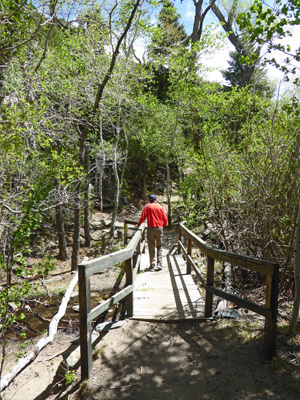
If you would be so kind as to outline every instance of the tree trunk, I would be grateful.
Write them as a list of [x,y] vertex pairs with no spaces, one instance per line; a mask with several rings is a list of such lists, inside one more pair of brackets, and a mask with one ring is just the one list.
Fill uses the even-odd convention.
[[85,169],[86,175],[85,180],[84,201],[84,223],[85,243],[85,247],[89,247],[90,245],[90,235],[89,214],[89,169],[90,165],[89,158],[89,152],[87,146],[85,146]]
[[58,256],[60,260],[64,261],[68,259],[66,242],[65,238],[65,234],[63,216],[63,210],[61,205],[57,205],[55,209],[56,225],[58,240],[59,251],[59,255]]
[[172,225],[172,217],[171,202],[170,183],[171,179],[170,178],[170,168],[168,160],[166,164],[167,176],[166,188],[167,198],[168,208],[167,212],[168,222],[168,226],[171,227]]
[[[213,12],[218,19],[227,35],[229,40],[239,54],[246,56],[251,56],[248,51],[239,34],[234,33],[234,30],[232,24],[233,18],[236,12],[236,2],[233,3],[234,11],[229,14],[227,22],[225,18],[221,11],[214,2],[211,7]],[[250,64],[245,64],[244,67],[242,78],[241,86],[245,87],[251,82],[253,75],[256,66],[254,62]],[[259,56],[261,49],[260,45],[253,51]]]
[[192,0],[194,1],[195,9],[195,13],[193,27],[191,38],[192,43],[197,43],[195,42],[200,41],[202,35],[203,29],[204,20],[207,14],[215,0],[211,0],[207,7],[203,10],[202,9],[203,4],[203,0],[198,0],[198,2],[195,1],[197,0]]
[[75,188],[74,201],[74,222],[73,220],[74,225],[73,242],[72,249],[71,266],[71,270],[73,271],[77,271],[80,246],[80,213],[81,209],[80,202],[80,192],[81,182],[79,181],[76,186]]
[[113,150],[113,171],[115,182],[115,191],[114,206],[111,224],[110,236],[113,237],[117,215],[119,205],[120,189],[120,183],[117,168],[118,168],[117,163],[116,147]]
[[171,199],[171,193],[170,186],[171,188],[170,167],[170,160],[174,145],[178,127],[179,107],[179,101],[178,99],[176,109],[175,122],[172,134],[170,140],[170,144],[169,148],[166,162],[167,176],[166,189],[167,195],[168,209],[167,214],[168,212],[168,224],[170,228],[171,226],[172,220]]
[[[104,148],[100,154],[99,176],[99,196],[100,210],[103,211],[103,182],[105,165],[106,159],[106,155],[104,150]],[[104,144],[102,126],[102,119],[101,117],[100,124],[100,142],[102,145]]]
[[295,228],[294,245],[294,272],[295,290],[293,306],[291,319],[289,324],[288,331],[290,333],[295,333],[298,318],[299,314],[300,292],[300,235],[300,201],[299,199],[298,208],[298,212],[296,224]]

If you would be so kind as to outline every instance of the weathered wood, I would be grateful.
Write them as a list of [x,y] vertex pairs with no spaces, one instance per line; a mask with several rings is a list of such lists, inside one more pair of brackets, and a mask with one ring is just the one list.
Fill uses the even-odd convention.
[[182,231],[180,228],[178,231],[178,253],[179,255],[181,251],[181,247],[182,248],[184,247],[181,242],[182,235]]
[[143,223],[140,228],[135,234],[126,248],[116,252],[93,260],[88,261],[79,265],[83,265],[87,268],[85,274],[86,278],[100,272],[105,269],[109,268],[123,262],[128,259],[132,257],[137,246],[139,242],[142,238],[143,231],[145,230],[145,223]]
[[41,339],[38,342],[30,352],[24,357],[18,360],[14,367],[7,374],[0,378],[0,392],[5,389],[20,372],[35,359],[42,349],[48,344],[52,342],[57,331],[59,321],[65,314],[67,306],[74,288],[78,281],[78,273],[76,273],[73,278],[67,290],[64,295],[60,305],[57,313],[52,319],[49,325],[48,332],[48,336]]
[[[132,259],[129,259],[125,261],[126,281],[125,286],[132,286],[133,284],[133,270]],[[133,314],[133,294],[131,290],[130,292],[126,297],[127,309],[127,314],[130,318]]]
[[90,322],[98,316],[106,311],[111,307],[117,303],[130,294],[133,290],[133,285],[131,285],[124,288],[124,289],[112,296],[104,302],[93,308],[90,312],[87,317],[87,322]]
[[125,219],[124,222],[124,244],[126,247],[127,243],[127,238],[128,240],[127,234],[129,229],[128,225],[134,225],[134,227],[130,229],[137,229],[136,226],[138,223],[138,221],[128,220],[130,219]]
[[124,225],[126,222],[127,225],[131,224],[129,225],[134,225],[135,227],[138,223],[138,221],[131,220],[129,219],[125,219],[124,221]]
[[[80,343],[68,356],[65,361],[69,368],[75,368],[77,364],[80,361],[81,357]],[[100,338],[101,340],[100,335],[95,334],[91,334],[92,338],[91,341],[93,346],[94,342],[96,345]]]
[[91,309],[90,292],[90,278],[86,276],[86,268],[83,264],[78,266],[79,280],[79,304],[80,338],[81,360],[81,375],[82,379],[89,379],[91,374],[92,366],[92,358],[91,335],[91,324],[88,320],[88,315]]
[[205,317],[211,317],[212,315],[213,297],[212,292],[208,290],[212,287],[213,287],[214,281],[214,259],[208,257],[207,262],[207,277],[206,286],[205,307],[205,311],[204,313]]
[[204,289],[206,289],[206,282],[204,277],[198,268],[195,264],[191,256],[189,256],[187,257],[190,263],[190,264],[195,272],[197,277],[200,281]]
[[[138,275],[135,283],[134,300],[134,310],[133,319],[152,321],[182,321],[188,319],[204,319],[204,306],[203,301],[191,275],[186,274],[186,266],[185,262],[180,255],[168,255],[168,267],[163,263],[163,270],[158,272],[150,272],[145,269],[143,273]],[[147,263],[146,257],[143,262]]]
[[182,224],[180,224],[180,228],[192,241],[204,254],[213,259],[215,259],[248,269],[259,272],[261,272],[267,275],[273,275],[274,267],[277,264],[275,263],[264,260],[259,259],[252,257],[241,255],[213,248],[209,246],[201,239],[188,229]]
[[[206,290],[205,309],[205,317],[211,316],[212,312],[212,305],[213,295],[217,295],[223,299],[230,301],[240,306],[255,312],[265,317],[264,338],[264,354],[267,359],[271,359],[276,354],[276,332],[277,324],[278,290],[278,285],[279,265],[275,263],[251,257],[236,254],[212,248],[186,228],[183,224],[180,224],[179,231],[181,231],[188,237],[188,247],[187,251],[182,243],[182,234],[179,235],[178,244],[178,251],[183,250],[187,258],[187,265],[192,266],[201,282]],[[213,282],[213,265],[215,259],[234,265],[249,269],[253,271],[264,273],[266,276],[267,285],[266,292],[266,303],[265,307],[254,303],[246,299],[242,299],[235,295],[226,291],[214,287]],[[205,285],[202,275],[193,262],[189,254],[189,239],[195,245],[208,257],[207,266],[207,281]]]
[[[88,379],[91,373],[92,363],[91,321],[106,310],[111,306],[125,297],[127,301],[127,310],[128,316],[132,316],[133,312],[133,280],[136,274],[136,267],[133,274],[133,258],[139,262],[139,258],[135,254],[137,247],[139,254],[145,246],[144,234],[146,224],[144,222],[135,234],[126,248],[117,252],[99,258],[94,260],[84,262],[78,266],[79,278],[80,326],[81,371],[81,375],[82,379]],[[125,289],[113,296],[106,302],[96,307],[91,311],[90,300],[90,276],[125,261],[126,280]]]
[[239,306],[250,310],[256,313],[268,318],[272,317],[272,310],[270,310],[263,306],[258,305],[248,300],[244,299],[241,298],[233,294],[228,293],[222,290],[215,287],[209,286],[207,286],[206,290],[210,293],[223,298]]
[[267,276],[267,289],[266,306],[270,309],[272,313],[271,317],[267,317],[265,320],[264,335],[264,354],[267,359],[271,359],[276,353],[276,344],[277,322],[278,296],[279,274],[279,264],[274,269],[274,273],[271,279]]
[[190,238],[191,237],[188,237],[187,242],[187,268],[186,273],[189,274],[191,273],[191,267],[190,260],[192,249],[192,242]]

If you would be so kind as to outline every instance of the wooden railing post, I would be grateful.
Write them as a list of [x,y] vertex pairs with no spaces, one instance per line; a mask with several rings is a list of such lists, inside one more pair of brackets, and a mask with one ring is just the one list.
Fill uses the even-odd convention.
[[[214,282],[214,259],[207,257],[207,277],[206,282],[207,286],[213,286]],[[205,317],[211,317],[212,315],[213,298],[213,294],[208,292],[206,289],[205,304]]]
[[[182,238],[182,231],[179,225],[178,236],[178,241],[180,242]],[[179,243],[178,244],[178,253],[179,255],[181,251],[181,247]]]
[[128,226],[126,221],[124,221],[124,246],[128,245],[127,244],[127,238]]
[[[132,267],[136,268],[136,260],[138,260],[141,256],[141,242],[142,238],[141,238],[138,243],[136,249],[136,256],[134,264],[134,266]],[[140,272],[140,266],[139,264],[138,270],[135,271],[135,275],[136,274]]]
[[276,343],[277,321],[278,295],[279,271],[279,265],[275,265],[273,276],[267,275],[266,302],[266,307],[272,311],[272,318],[265,318],[264,337],[264,355],[269,361],[276,353]]
[[80,293],[79,300],[79,310],[80,332],[80,341],[81,363],[81,376],[82,380],[89,379],[92,369],[92,351],[91,328],[91,323],[87,321],[87,316],[91,310],[90,295],[90,278],[85,276],[85,265],[78,265],[78,271],[79,293]]
[[[129,286],[129,285],[133,284],[133,273],[132,258],[125,260],[126,281],[125,286]],[[133,292],[132,292],[126,297],[127,307],[127,311],[128,317],[132,317],[133,315]]]
[[[187,255],[191,257],[192,249],[192,242],[190,237],[188,235],[187,242]],[[189,259],[187,256],[187,269],[186,273],[189,274],[191,274],[191,264]]]
[[[146,229],[144,226],[142,233],[141,241],[144,242],[145,240],[145,235]],[[143,253],[145,253],[146,250],[144,245],[143,249]]]

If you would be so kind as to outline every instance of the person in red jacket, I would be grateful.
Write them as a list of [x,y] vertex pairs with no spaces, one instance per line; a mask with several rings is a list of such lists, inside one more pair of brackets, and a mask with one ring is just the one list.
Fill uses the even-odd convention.
[[138,223],[139,227],[147,218],[147,238],[149,250],[150,266],[149,270],[154,272],[155,245],[156,241],[157,255],[157,270],[162,270],[162,245],[163,225],[168,226],[168,220],[164,208],[156,202],[156,196],[152,194],[149,197],[149,203],[143,209],[142,214]]

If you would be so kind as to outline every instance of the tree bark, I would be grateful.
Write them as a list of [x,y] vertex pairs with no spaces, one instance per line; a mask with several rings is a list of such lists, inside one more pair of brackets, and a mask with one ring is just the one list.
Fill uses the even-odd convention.
[[170,186],[171,188],[170,168],[171,156],[173,149],[177,132],[178,127],[179,109],[179,101],[178,99],[176,109],[175,122],[172,134],[170,139],[170,143],[166,162],[167,177],[166,188],[167,195],[168,209],[167,213],[168,215],[168,223],[169,227],[171,227],[172,219],[171,198],[171,193]]
[[115,224],[116,222],[119,205],[120,193],[120,181],[118,173],[118,162],[117,158],[118,144],[120,135],[121,115],[121,105],[119,100],[118,109],[117,123],[116,130],[116,135],[113,150],[113,158],[112,162],[113,166],[113,172],[115,183],[115,190],[114,207],[112,217],[110,233],[110,235],[112,238],[114,234]]
[[58,238],[59,254],[58,256],[60,260],[64,261],[68,259],[66,242],[65,238],[65,234],[63,216],[63,209],[61,205],[57,205],[55,209],[56,223],[57,234]]
[[[213,1],[211,8],[218,19],[227,35],[229,40],[239,54],[251,57],[251,55],[247,49],[241,38],[239,34],[234,33],[234,30],[232,24],[233,16],[236,11],[236,4],[233,4],[234,12],[229,13],[228,20],[227,22],[225,18],[221,11]],[[256,63],[249,64],[245,64],[242,73],[241,82],[241,86],[244,87],[248,85],[251,81],[256,67]],[[262,47],[257,47],[254,52],[259,56]]]
[[117,215],[119,205],[120,189],[120,183],[117,168],[118,168],[117,163],[117,158],[116,154],[117,152],[115,147],[113,150],[113,173],[115,181],[115,191],[114,202],[114,206],[111,224],[110,235],[112,237],[113,237]]
[[[106,160],[106,155],[104,149],[102,149],[102,154],[100,151],[100,155],[99,176],[99,198],[100,210],[103,211],[103,186],[104,172]],[[100,142],[102,146],[104,143],[103,137],[102,122],[102,118],[101,116],[100,123]]]
[[90,167],[89,152],[86,144],[85,149],[85,174],[86,172],[85,180],[84,201],[84,223],[85,243],[85,247],[89,247],[91,239],[90,238],[90,232],[89,215],[89,211],[90,207],[89,202],[89,188],[90,184],[89,179],[89,169]]
[[80,200],[80,189],[81,183],[82,182],[78,181],[75,188],[74,201],[74,208],[73,219],[74,223],[73,242],[72,248],[71,265],[71,270],[73,271],[77,271],[78,265],[79,254],[80,246],[80,213],[81,209]]
[[202,11],[203,1],[204,0],[198,0],[200,1],[193,0],[195,8],[195,13],[193,27],[191,38],[192,43],[197,43],[195,42],[200,41],[202,35],[203,29],[204,20],[208,12],[211,8],[215,1],[216,0],[212,0],[209,4],[205,9],[206,10]]

